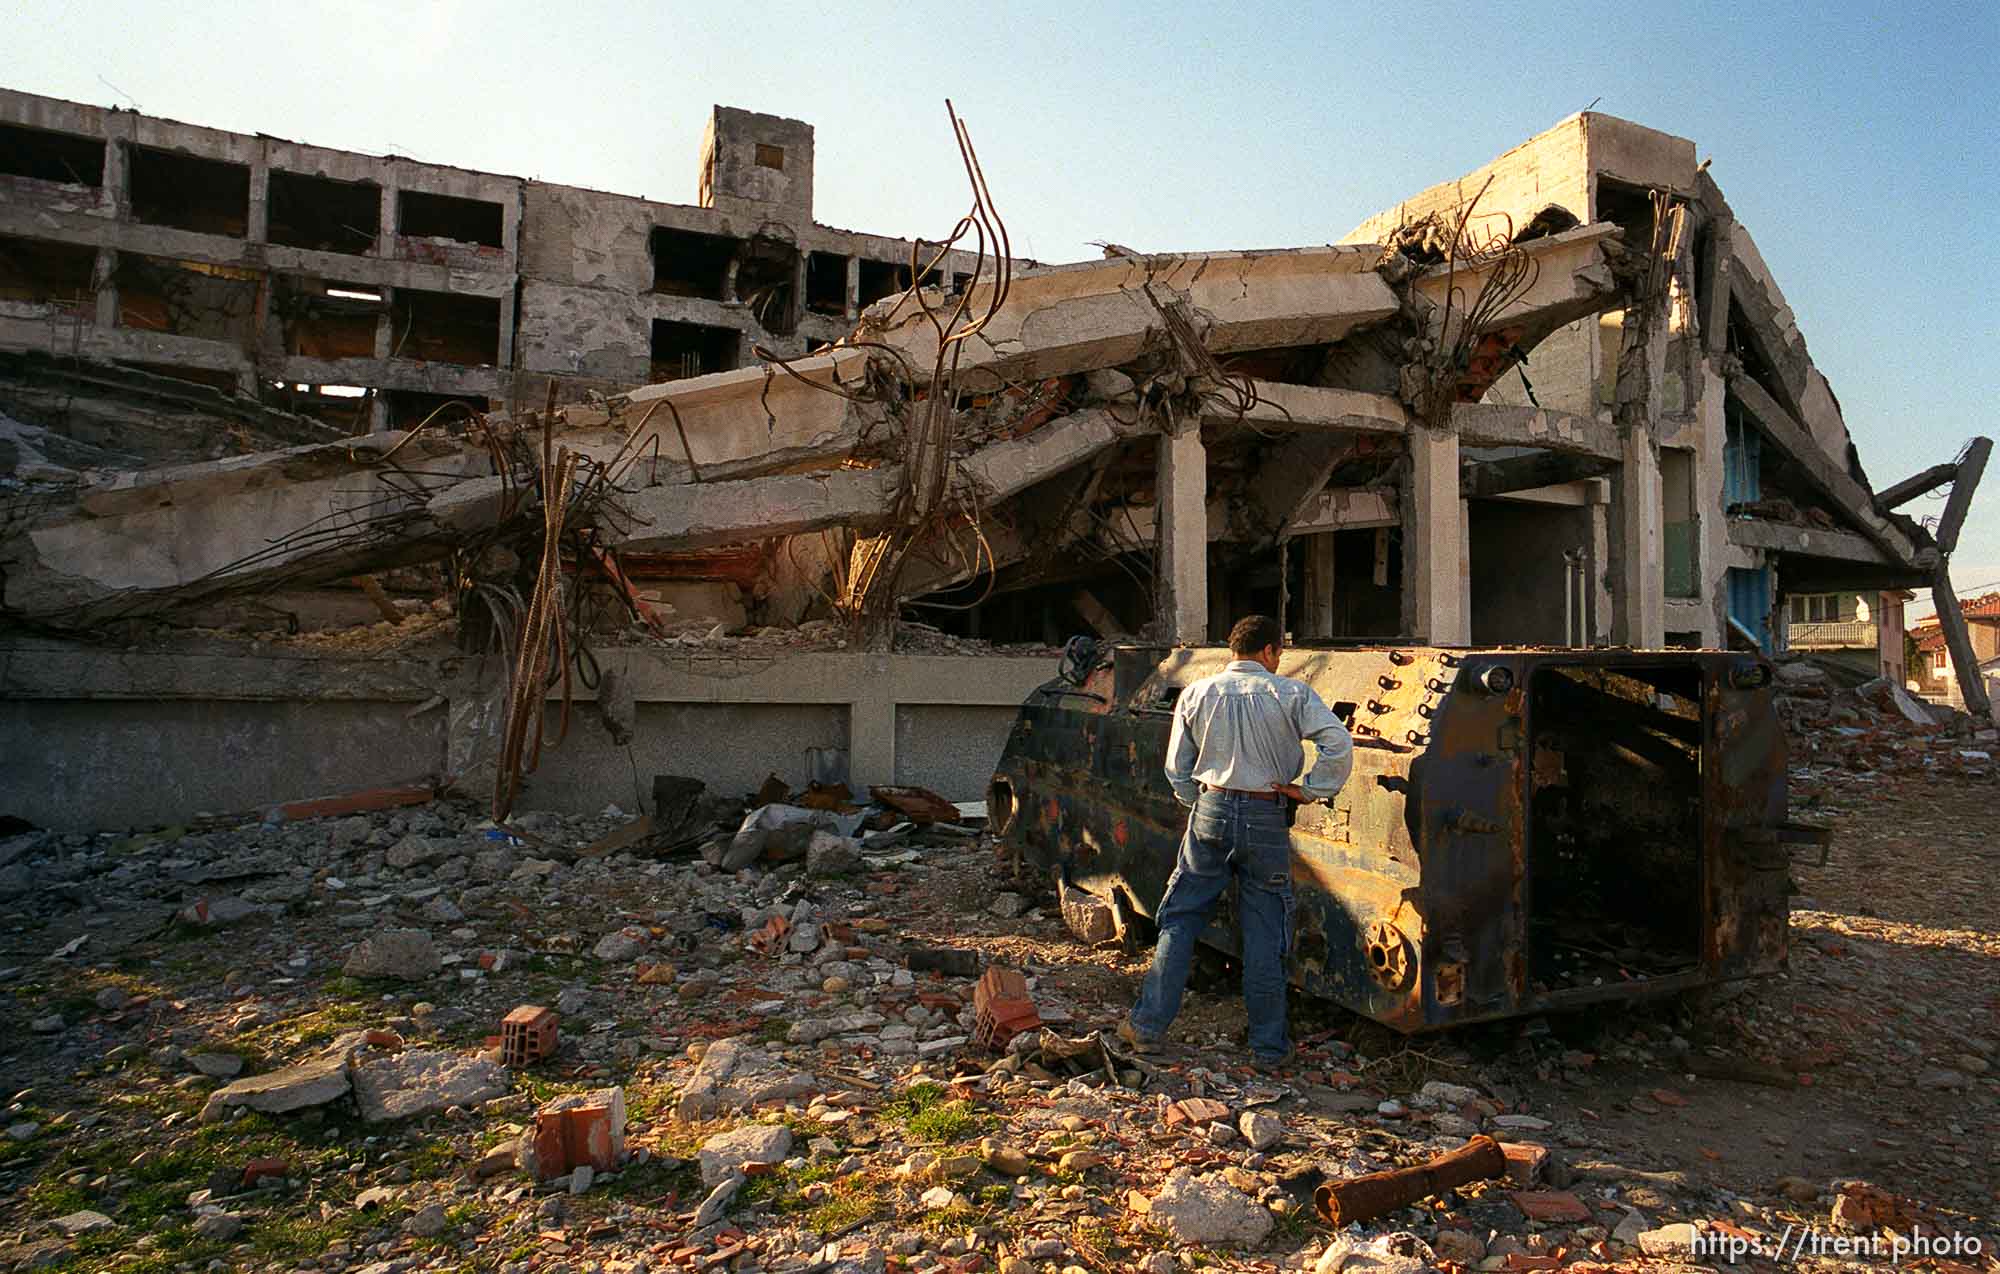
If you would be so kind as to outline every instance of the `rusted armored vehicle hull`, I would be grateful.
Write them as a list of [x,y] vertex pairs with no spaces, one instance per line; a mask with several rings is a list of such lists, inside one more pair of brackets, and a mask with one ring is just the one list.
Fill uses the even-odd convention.
[[[1786,744],[1771,702],[1771,666],[1752,656],[1724,652],[1409,648],[1288,649],[1281,672],[1309,683],[1355,729],[1354,776],[1332,804],[1301,807],[1291,838],[1297,918],[1290,956],[1293,982],[1406,1033],[1697,987],[1779,970],[1786,963],[1790,843],[1820,836],[1786,823]],[[1027,858],[1113,906],[1151,916],[1162,895],[1186,821],[1161,771],[1178,690],[1228,662],[1226,649],[1119,646],[1030,695],[1012,731],[989,796],[996,828]],[[1237,943],[1233,905],[1226,900],[1205,940],[1231,953]]]

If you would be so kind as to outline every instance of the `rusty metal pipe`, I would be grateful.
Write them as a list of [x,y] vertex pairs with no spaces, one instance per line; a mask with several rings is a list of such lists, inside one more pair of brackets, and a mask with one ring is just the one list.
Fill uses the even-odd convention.
[[1506,1170],[1506,1157],[1496,1140],[1479,1134],[1464,1146],[1419,1165],[1379,1172],[1335,1183],[1323,1184],[1315,1192],[1315,1204],[1321,1218],[1329,1225],[1337,1228],[1353,1222],[1365,1222],[1424,1199],[1475,1181],[1502,1177]]

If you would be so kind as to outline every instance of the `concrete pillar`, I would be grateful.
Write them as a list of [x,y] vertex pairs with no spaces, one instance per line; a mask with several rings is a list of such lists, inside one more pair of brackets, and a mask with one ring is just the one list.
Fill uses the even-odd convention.
[[383,433],[389,431],[391,419],[388,390],[374,389],[370,404],[370,431],[374,433]]
[[1591,514],[1591,541],[1586,565],[1585,614],[1584,630],[1587,644],[1600,645],[1610,643],[1611,598],[1608,583],[1608,567],[1610,555],[1609,479],[1592,479]]
[[1198,643],[1208,639],[1207,502],[1206,454],[1197,424],[1189,423],[1180,435],[1160,437],[1156,481],[1159,547],[1156,556],[1156,599],[1161,639],[1176,643]]
[[845,318],[851,322],[858,318],[859,311],[861,264],[859,256],[849,256],[847,259],[845,285]]
[[379,231],[371,255],[383,258],[393,258],[398,216],[398,189],[392,181],[385,180],[380,191]]
[[381,289],[383,309],[378,318],[375,332],[373,355],[376,359],[388,359],[393,351],[394,335],[392,312],[393,289],[385,285]]
[[253,243],[263,243],[268,241],[269,185],[269,164],[265,152],[260,148],[258,155],[250,164],[249,201],[247,213],[246,240]]
[[1300,635],[1305,638],[1323,639],[1335,636],[1336,540],[1334,531],[1303,536],[1296,541],[1304,555]]
[[114,249],[100,247],[97,252],[92,275],[95,308],[94,321],[98,328],[109,329],[117,325],[119,314],[119,295],[116,283],[118,255]]
[[508,368],[513,367],[516,321],[516,308],[511,293],[499,297],[498,343],[495,358],[497,367]]
[[1613,484],[1620,539],[1614,610],[1613,640],[1637,648],[1657,648],[1664,643],[1664,594],[1662,528],[1662,484],[1657,451],[1649,431],[1627,429],[1622,438],[1622,463]]
[[1465,608],[1466,576],[1460,561],[1465,548],[1459,472],[1460,445],[1457,434],[1413,423],[1408,434],[1410,465],[1408,498],[1403,502],[1405,523],[1404,548],[1404,628],[1413,639],[1428,644],[1461,645],[1470,643]]
[[105,163],[100,198],[100,209],[108,215],[122,219],[129,216],[129,156],[127,148],[133,117],[124,113],[114,112],[107,116]]

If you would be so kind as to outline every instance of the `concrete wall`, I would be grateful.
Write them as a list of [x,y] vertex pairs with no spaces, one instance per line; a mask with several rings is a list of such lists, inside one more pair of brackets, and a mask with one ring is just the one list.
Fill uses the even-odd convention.
[[0,769],[0,811],[46,826],[71,830],[171,824],[200,812],[245,811],[300,797],[423,780],[436,771],[445,736],[442,713],[407,719],[408,704],[298,700],[289,702],[56,700],[0,702],[0,753],[9,758]]
[[[497,663],[457,658],[300,658],[262,647],[144,653],[18,639],[0,652],[0,812],[59,829],[171,825],[200,812],[247,812],[285,801],[433,779],[443,774],[465,706],[490,695]],[[1051,658],[804,653],[773,657],[692,656],[637,648],[598,650],[605,672],[635,700],[630,747],[615,744],[585,693],[574,710],[568,736],[530,777],[518,807],[581,811],[647,808],[654,773],[689,774],[732,796],[753,790],[772,772],[796,787],[808,779],[807,748],[845,748],[854,790],[886,782],[919,783],[956,800],[982,799],[1021,699],[1055,672]]]

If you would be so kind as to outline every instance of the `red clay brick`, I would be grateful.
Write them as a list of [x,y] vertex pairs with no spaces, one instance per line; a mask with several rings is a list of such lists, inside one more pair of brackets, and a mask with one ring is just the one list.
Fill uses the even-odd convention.
[[511,1011],[501,1022],[502,1063],[511,1067],[524,1066],[553,1055],[559,1046],[558,1018],[554,1011],[542,1006],[522,1005]]
[[1522,1187],[1532,1186],[1541,1180],[1549,1157],[1549,1150],[1544,1146],[1533,1143],[1502,1142],[1500,1145],[1507,1162],[1506,1178],[1510,1184]]
[[1590,1210],[1576,1194],[1566,1191],[1534,1191],[1517,1190],[1509,1192],[1510,1198],[1530,1220],[1546,1223],[1584,1222],[1593,1218]]

